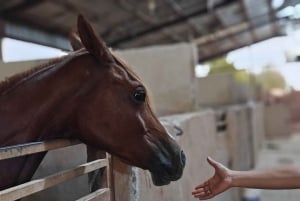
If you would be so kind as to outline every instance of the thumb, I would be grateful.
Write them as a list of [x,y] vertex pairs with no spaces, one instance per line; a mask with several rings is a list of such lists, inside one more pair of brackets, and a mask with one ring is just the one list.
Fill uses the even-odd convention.
[[219,169],[220,167],[218,162],[214,160],[210,157],[207,157],[207,161],[210,165],[216,169]]

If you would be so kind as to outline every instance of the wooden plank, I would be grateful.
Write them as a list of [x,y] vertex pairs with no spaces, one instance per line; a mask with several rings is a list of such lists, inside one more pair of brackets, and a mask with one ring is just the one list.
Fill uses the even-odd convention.
[[[106,183],[106,175],[105,173],[107,168],[103,168],[90,173],[89,173],[88,177],[90,192],[93,192],[99,189],[108,187],[107,186]],[[94,161],[94,160],[106,158],[106,152],[100,150],[90,146],[86,146],[87,152],[87,162]],[[105,181],[105,183],[102,182]]]
[[75,201],[110,201],[110,189],[108,188],[103,188],[105,189],[100,189],[81,198]]
[[67,170],[48,176],[44,178],[31,181],[11,188],[1,191],[0,192],[0,200],[3,201],[12,201],[17,200],[24,197],[43,190],[45,189],[61,183],[74,178],[93,171],[100,168],[104,167],[108,165],[108,160],[106,159],[100,159],[87,163],[83,164],[75,168]]
[[[132,167],[122,162],[119,158],[115,157],[112,157],[112,172],[113,170],[112,177],[112,191],[113,195],[112,201],[130,201],[133,199],[132,198],[129,185],[131,185]],[[151,185],[147,183],[145,189]],[[147,189],[146,192],[148,193]]]
[[0,150],[0,160],[22,156],[35,153],[47,151],[51,150],[75,145],[80,144],[80,141],[76,140],[58,139],[60,140],[56,140],[44,142],[38,142],[23,144],[13,146],[5,147],[1,147]]
[[106,171],[107,186],[110,190],[109,201],[115,201],[115,195],[114,186],[114,182],[113,165],[113,159],[111,154],[107,153],[106,152],[106,157],[108,161],[108,165],[105,171]]

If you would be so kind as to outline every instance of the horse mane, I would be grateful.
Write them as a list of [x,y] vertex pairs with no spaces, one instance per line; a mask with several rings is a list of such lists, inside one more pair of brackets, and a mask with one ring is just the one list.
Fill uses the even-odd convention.
[[0,95],[4,93],[4,92],[17,84],[23,80],[24,80],[30,76],[42,71],[53,67],[57,65],[66,59],[70,57],[72,57],[76,56],[76,53],[81,51],[83,50],[79,50],[70,53],[65,56],[60,57],[52,59],[46,62],[44,62],[34,67],[30,68],[30,69],[16,74],[6,78],[2,81],[0,83]]
[[[68,58],[72,58],[75,57],[81,53],[83,53],[87,51],[84,49],[81,49],[71,52],[65,56],[64,56],[57,58],[52,59],[47,62],[38,65],[30,69],[16,74],[4,79],[4,80],[0,82],[0,96],[7,90],[26,79],[27,78],[46,69],[48,69],[58,65],[60,63]],[[115,53],[112,51],[110,51],[114,59],[133,77],[142,83],[143,83],[149,95],[149,92],[149,91],[141,79],[126,62],[122,59]],[[152,101],[151,102],[151,97],[152,96],[148,95],[147,98],[149,104],[151,105]]]

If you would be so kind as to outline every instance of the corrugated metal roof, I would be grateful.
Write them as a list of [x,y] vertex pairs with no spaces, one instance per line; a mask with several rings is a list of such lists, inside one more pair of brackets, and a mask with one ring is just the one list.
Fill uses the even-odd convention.
[[[201,0],[130,0],[90,0],[86,1],[78,0],[4,0],[0,0],[0,15],[4,22],[9,22],[33,28],[51,34],[59,35],[59,37],[66,37],[71,29],[75,26],[78,12],[84,14],[95,26],[98,32],[108,44],[115,48],[128,48],[158,44],[162,44],[193,41],[199,45],[199,57],[200,61],[208,59],[227,52],[234,49],[245,46],[258,41],[283,34],[286,22],[290,23],[289,19],[276,17],[276,12],[290,5],[296,5],[300,2],[296,0],[287,0],[278,8],[272,8],[272,4],[274,0]],[[58,46],[50,41],[48,45]],[[27,40],[25,36],[23,40]]]

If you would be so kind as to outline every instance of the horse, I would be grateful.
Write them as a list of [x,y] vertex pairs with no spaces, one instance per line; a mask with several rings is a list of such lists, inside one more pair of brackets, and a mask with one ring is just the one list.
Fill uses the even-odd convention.
[[[158,120],[151,108],[147,90],[141,80],[122,59],[117,56],[108,48],[103,40],[97,35],[89,21],[80,14],[77,20],[78,36],[81,41],[77,41],[83,48],[71,52],[65,56],[51,61],[26,72],[15,75],[0,83],[0,147],[10,146],[20,144],[62,138],[77,139],[97,150],[102,150],[118,157],[126,163],[149,171],[154,185],[161,186],[177,180],[182,176],[185,163],[185,156],[183,151]],[[46,152],[0,161],[0,190],[29,181],[32,177],[46,153]]]

